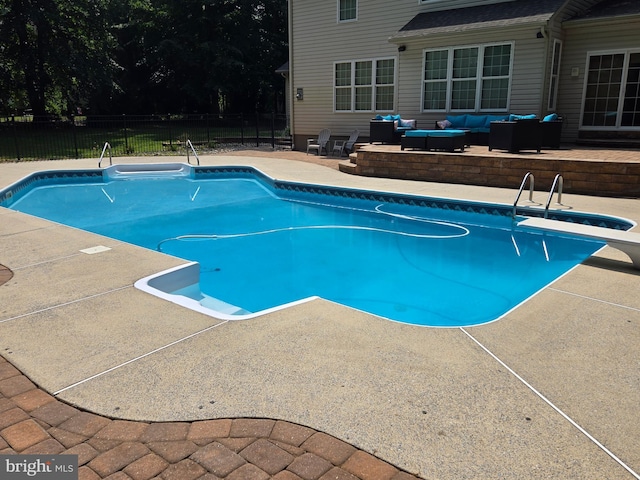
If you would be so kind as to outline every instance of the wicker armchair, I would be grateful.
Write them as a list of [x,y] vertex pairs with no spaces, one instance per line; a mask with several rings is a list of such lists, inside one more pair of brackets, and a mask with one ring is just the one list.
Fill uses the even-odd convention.
[[494,148],[508,151],[512,153],[517,153],[523,150],[535,150],[539,153],[542,147],[541,128],[541,123],[539,119],[523,119],[512,121],[503,121],[491,122],[490,126],[489,143],[488,147],[490,152]]

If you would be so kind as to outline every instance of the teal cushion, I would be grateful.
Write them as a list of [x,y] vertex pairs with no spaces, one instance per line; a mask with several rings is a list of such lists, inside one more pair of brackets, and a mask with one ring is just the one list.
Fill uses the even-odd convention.
[[467,115],[463,114],[464,115],[450,115],[446,117],[446,121],[447,119],[451,124],[449,128],[456,129],[461,128],[465,128],[465,124]]
[[464,127],[470,129],[479,128],[484,126],[486,121],[486,115],[467,115]]
[[452,137],[461,136],[465,135],[465,131],[461,130],[448,129],[446,130],[410,130],[405,132],[405,137],[428,137],[426,136],[435,137]]
[[555,113],[553,113],[548,115],[543,118],[543,122],[548,122],[555,121],[558,119],[558,115]]
[[535,114],[522,115],[518,115],[512,114],[509,117],[509,121],[524,120],[528,120],[535,119],[537,118]]
[[467,133],[466,132],[462,130],[446,129],[448,130],[432,130],[428,131],[428,135],[426,136],[433,137],[456,137],[463,136]]

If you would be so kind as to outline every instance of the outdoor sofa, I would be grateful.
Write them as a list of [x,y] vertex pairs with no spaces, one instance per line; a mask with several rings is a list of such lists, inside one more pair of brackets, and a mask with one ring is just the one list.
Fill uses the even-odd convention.
[[[487,115],[463,114],[461,115],[448,115],[445,120],[436,122],[436,128],[441,129],[465,130],[467,133],[467,145],[490,145],[489,140],[492,122],[513,122],[519,120],[524,120],[537,119],[536,114],[522,115],[511,114],[497,115]],[[537,120],[541,123],[541,148],[559,148],[561,132],[563,122],[563,118],[554,113],[546,116],[541,120]]]

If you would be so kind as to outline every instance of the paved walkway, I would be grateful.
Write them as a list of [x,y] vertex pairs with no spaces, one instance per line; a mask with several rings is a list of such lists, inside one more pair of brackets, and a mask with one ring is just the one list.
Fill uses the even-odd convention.
[[205,421],[153,423],[113,420],[74,408],[39,389],[7,361],[0,357],[0,454],[78,454],[79,479],[144,480],[155,478],[166,480],[264,479],[273,478],[280,480],[340,480],[373,479],[408,480],[416,478],[375,457],[331,436],[300,425],[271,419],[222,419]]

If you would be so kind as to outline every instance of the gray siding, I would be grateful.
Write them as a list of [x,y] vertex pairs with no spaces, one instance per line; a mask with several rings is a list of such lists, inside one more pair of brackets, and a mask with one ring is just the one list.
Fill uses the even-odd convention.
[[[575,141],[578,137],[587,58],[588,53],[608,51],[623,51],[631,48],[640,49],[640,18],[636,17],[635,20],[628,20],[624,22],[596,22],[567,24],[565,28],[565,46],[560,77],[558,111],[566,117],[566,121],[562,136],[568,141]],[[579,75],[575,77],[570,76],[573,68],[579,68]],[[611,34],[615,31],[615,35]]]
[[[338,23],[337,18],[337,1],[290,0],[291,24],[291,88],[294,95],[290,105],[293,119],[292,131],[296,139],[296,148],[304,148],[304,138],[316,136],[323,127],[332,129],[332,138],[345,137],[355,128],[360,129],[362,138],[368,136],[369,121],[374,112],[334,112],[334,86],[333,71],[335,62],[394,57],[396,64],[396,112],[404,117],[417,119],[419,127],[428,128],[445,114],[421,112],[423,50],[429,48],[472,45],[513,41],[514,54],[509,112],[547,114],[553,39],[557,38],[563,42],[561,69],[559,78],[557,111],[566,116],[565,141],[577,137],[586,55],[587,50],[600,50],[640,44],[638,21],[617,26],[593,24],[581,26],[579,22],[567,22],[568,28],[564,28],[563,21],[583,12],[599,0],[568,0],[543,29],[544,37],[538,38],[542,25],[538,24],[496,29],[479,29],[457,34],[418,36],[399,41],[407,48],[400,53],[397,44],[388,40],[417,14],[427,11],[500,3],[504,0],[446,0],[422,3],[417,0],[395,0],[392,7],[384,0],[359,0],[358,21]],[[304,91],[304,100],[295,100],[295,91],[301,87]],[[580,75],[576,78],[570,76],[571,67],[580,66]]]
[[[513,70],[511,106],[512,111],[540,113],[540,91],[544,88],[541,67],[544,51],[533,27],[495,32],[479,31],[462,35],[435,37],[420,41],[412,40],[406,43],[406,51],[398,53],[398,46],[387,40],[417,14],[436,7],[435,3],[421,5],[415,0],[401,0],[394,2],[394,9],[388,9],[388,2],[380,0],[359,1],[358,21],[338,23],[336,16],[337,2],[316,2],[309,0],[298,0],[292,2],[292,26],[293,90],[304,88],[304,100],[292,100],[294,132],[298,137],[297,148],[302,148],[303,137],[314,137],[321,128],[331,128],[333,137],[346,136],[354,128],[360,129],[363,137],[368,136],[368,124],[373,112],[343,113],[333,111],[333,62],[385,57],[396,58],[396,113],[400,113],[406,118],[417,118],[420,126],[429,126],[443,115],[421,113],[422,57],[424,48],[443,47],[507,41],[514,41],[516,59]],[[459,1],[454,4],[459,7],[498,2]],[[451,7],[453,2],[444,2]],[[436,5],[442,8],[442,1]]]
[[293,100],[294,133],[299,136],[315,136],[321,128],[330,128],[334,136],[347,136],[352,129],[357,128],[367,130],[371,112],[355,113],[333,113],[333,62],[386,57],[391,57],[398,58],[397,46],[389,43],[388,39],[421,10],[416,0],[397,0],[391,9],[386,1],[381,0],[359,1],[358,21],[337,23],[337,2],[333,0],[320,2],[309,0],[292,0],[293,49],[293,90],[304,88],[304,100]]

